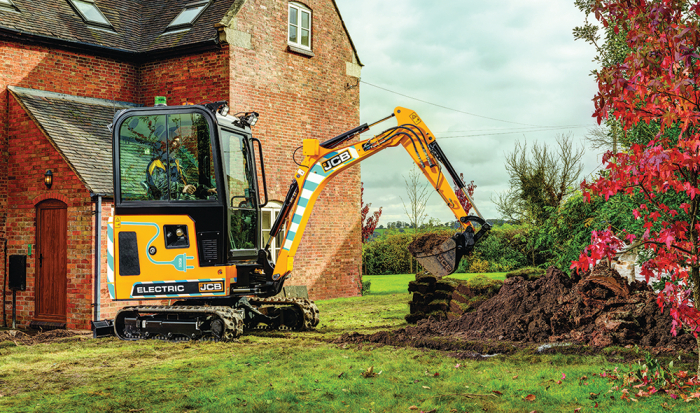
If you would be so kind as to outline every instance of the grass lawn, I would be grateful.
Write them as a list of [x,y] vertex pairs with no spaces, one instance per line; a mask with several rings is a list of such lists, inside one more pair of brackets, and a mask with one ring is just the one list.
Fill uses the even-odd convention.
[[[415,274],[396,274],[392,275],[363,275],[363,281],[371,281],[370,295],[383,294],[387,294],[406,293],[407,291],[409,281],[415,280]],[[467,280],[481,274],[471,273],[455,273],[444,278],[449,278],[461,280]],[[484,273],[483,275],[493,279],[504,280],[506,273]]]
[[409,276],[365,276],[372,281],[371,295],[318,301],[322,321],[315,331],[258,333],[248,334],[235,343],[171,343],[156,341],[124,342],[114,338],[81,340],[69,339],[58,343],[16,347],[12,342],[0,342],[0,412],[188,412],[458,412],[559,412],[620,412],[699,411],[700,401],[693,399],[689,404],[659,392],[651,397],[635,397],[636,389],[629,388],[632,401],[613,387],[622,383],[597,375],[605,371],[628,372],[630,363],[622,357],[631,350],[613,348],[597,356],[564,355],[540,355],[530,348],[509,356],[497,356],[478,361],[457,359],[443,352],[422,349],[385,347],[374,345],[340,345],[332,342],[343,333],[357,331],[365,333],[404,326],[410,295],[406,291]]

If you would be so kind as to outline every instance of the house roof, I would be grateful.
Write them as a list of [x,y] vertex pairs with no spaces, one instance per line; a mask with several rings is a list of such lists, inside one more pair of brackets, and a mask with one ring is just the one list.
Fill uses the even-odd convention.
[[112,138],[107,126],[112,122],[115,112],[124,109],[141,106],[133,103],[81,97],[18,87],[9,86],[8,88],[25,110],[86,186],[92,194],[113,196],[112,161]]
[[[138,60],[153,58],[160,52],[175,50],[185,52],[194,48],[214,48],[219,46],[218,28],[228,25],[247,0],[211,0],[206,8],[189,29],[166,32],[167,27],[185,6],[199,0],[93,0],[95,4],[112,26],[111,29],[87,23],[71,5],[70,0],[11,0],[16,8],[0,7],[0,34],[15,39],[62,45],[69,48],[90,49],[102,54],[111,54]],[[358,64],[362,66],[354,44],[335,1],[331,1],[340,19]]]
[[114,29],[105,28],[85,22],[68,0],[12,0],[18,11],[0,9],[0,32],[6,35],[43,42],[58,42],[70,46],[82,48],[93,47],[114,53],[144,57],[148,53],[176,48],[180,49],[208,44],[213,47],[218,44],[218,33],[215,24],[223,20],[230,9],[239,9],[241,0],[211,0],[207,7],[188,30],[176,30],[171,33],[165,32],[167,27],[186,5],[196,0],[94,0],[94,3]]

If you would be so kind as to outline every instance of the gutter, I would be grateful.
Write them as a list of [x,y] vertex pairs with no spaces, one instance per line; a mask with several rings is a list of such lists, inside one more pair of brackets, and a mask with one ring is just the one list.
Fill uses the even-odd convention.
[[170,58],[205,51],[218,50],[223,46],[219,43],[218,34],[213,38],[198,43],[174,46],[169,48],[143,51],[132,51],[106,46],[97,45],[85,42],[65,40],[49,36],[36,34],[6,27],[0,25],[0,38],[5,38],[22,43],[33,43],[46,46],[60,47],[71,52],[82,53],[88,52],[98,56],[121,60],[133,63],[144,63],[157,60],[163,58]]

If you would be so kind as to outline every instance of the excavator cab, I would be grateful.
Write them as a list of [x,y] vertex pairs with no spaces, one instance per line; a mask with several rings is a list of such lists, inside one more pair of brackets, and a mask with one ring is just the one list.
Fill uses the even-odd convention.
[[209,296],[225,296],[230,294],[232,284],[248,288],[252,272],[256,271],[260,244],[260,208],[266,204],[259,199],[260,190],[258,186],[256,160],[261,164],[264,184],[264,168],[261,155],[256,159],[256,145],[260,149],[259,141],[251,136],[250,125],[238,118],[224,115],[206,106],[168,106],[132,109],[118,113],[113,124],[115,201],[113,222],[114,272],[109,289],[115,299]]

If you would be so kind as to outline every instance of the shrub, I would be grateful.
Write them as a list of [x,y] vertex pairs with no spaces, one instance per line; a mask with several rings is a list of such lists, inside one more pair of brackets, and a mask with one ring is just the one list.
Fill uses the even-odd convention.
[[362,296],[369,295],[370,293],[371,281],[367,280],[366,281],[362,281],[362,285],[361,294]]
[[489,262],[485,260],[479,259],[478,258],[473,260],[470,264],[468,272],[473,273],[480,273],[489,272]]

